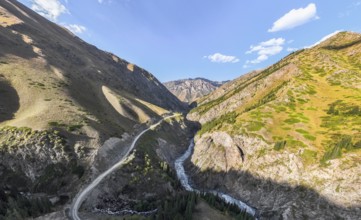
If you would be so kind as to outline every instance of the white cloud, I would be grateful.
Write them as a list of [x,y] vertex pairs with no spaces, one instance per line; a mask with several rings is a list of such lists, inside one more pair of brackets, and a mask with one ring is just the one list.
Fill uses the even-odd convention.
[[98,0],[98,1],[100,4],[103,3],[103,0]]
[[251,54],[255,52],[259,55],[258,56],[257,58],[253,60],[247,60],[245,66],[249,67],[248,66],[248,64],[257,64],[262,62],[266,60],[271,56],[275,55],[279,53],[283,50],[283,46],[281,46],[285,44],[285,39],[283,38],[273,38],[269,40],[262,42],[255,46],[253,45],[250,46],[250,50],[245,53],[247,54]]
[[286,52],[293,52],[298,50],[298,48],[287,47],[289,48],[285,49],[288,51]]
[[53,21],[56,21],[59,16],[64,13],[69,13],[68,9],[58,0],[32,0],[32,3],[31,8],[38,13],[43,16]]
[[203,57],[206,58],[210,60],[211,62],[222,63],[236,63],[240,61],[237,57],[233,56],[224,55],[219,53],[216,53],[211,55],[205,56]]
[[315,4],[314,3],[310,3],[307,7],[303,8],[295,9],[293,9],[273,23],[273,27],[267,31],[270,32],[275,32],[294,28],[295,27],[302,25],[312,20],[320,18],[317,15],[317,9]]
[[71,24],[69,25],[65,25],[65,27],[71,31],[71,32],[79,34],[85,32],[87,30],[85,26],[75,24]]
[[338,30],[334,32],[323,37],[323,38],[312,45],[308,46],[303,47],[305,48],[310,48],[316,46],[324,41],[337,34],[343,31],[344,30]]
[[263,55],[261,54],[268,55],[274,55],[278,53],[284,48],[280,47],[285,43],[285,39],[281,38],[273,38],[267,41],[263,42],[262,42],[255,46],[251,45],[250,48],[250,50],[246,52],[246,54],[250,54],[254,52],[258,52],[258,54]]
[[250,61],[248,60],[247,59],[246,64],[257,64],[262,62],[268,59],[268,56],[263,54],[261,55],[260,55],[255,59]]
[[[69,13],[69,10],[59,1],[61,0],[31,0],[32,3],[31,8],[38,13],[43,16],[53,21],[59,23],[59,22],[57,22],[57,18],[62,14],[67,13]],[[61,26],[62,25],[68,29],[72,32],[78,34],[85,32],[87,30],[85,26],[80,25],[76,24],[67,24],[60,22]],[[66,4],[68,4],[68,0],[64,0]]]

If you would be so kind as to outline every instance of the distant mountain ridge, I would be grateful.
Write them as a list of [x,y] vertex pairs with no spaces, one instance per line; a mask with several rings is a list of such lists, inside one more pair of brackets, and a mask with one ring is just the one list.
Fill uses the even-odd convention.
[[170,91],[180,100],[184,102],[191,103],[198,99],[207,95],[228,81],[213,81],[203,78],[197,77],[199,78],[191,78],[179,80],[171,81],[163,83],[168,89]]

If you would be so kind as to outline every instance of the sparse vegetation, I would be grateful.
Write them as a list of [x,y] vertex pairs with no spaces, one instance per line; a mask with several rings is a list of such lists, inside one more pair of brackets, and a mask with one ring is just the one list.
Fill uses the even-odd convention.
[[359,148],[359,144],[360,142],[353,143],[352,137],[348,135],[336,135],[334,138],[337,140],[335,144],[331,145],[327,151],[326,151],[321,160],[321,164],[325,165],[327,161],[334,159],[339,158],[342,156],[343,151],[346,152],[357,149],[361,149]]
[[50,202],[47,198],[42,197],[36,198],[29,198],[21,194],[14,188],[10,194],[5,192],[8,192],[2,188],[0,188],[0,219],[23,219],[34,216],[38,216],[42,214],[50,212],[52,210],[52,206]]
[[263,126],[264,128],[264,123],[255,121],[250,121],[252,122],[249,122],[247,126],[246,126],[248,131],[252,132],[253,131],[258,131],[262,129]]
[[82,124],[66,125],[65,123],[54,121],[52,121],[47,124],[52,127],[65,128],[67,131],[72,132],[80,130],[83,126]]
[[[0,154],[4,155],[2,163],[0,160],[0,174],[2,178],[0,180],[0,194],[6,192],[4,197],[0,197],[0,219],[5,216],[5,219],[22,219],[30,217],[34,217],[51,211],[53,206],[50,202],[47,196],[34,194],[35,192],[57,194],[61,189],[72,181],[74,176],[81,179],[85,170],[73,157],[72,151],[68,145],[64,137],[60,135],[58,131],[47,130],[43,131],[35,130],[25,127],[13,127],[7,126],[0,128]],[[48,152],[61,155],[67,158],[70,162],[64,159],[63,162],[60,157],[54,159],[62,162],[53,163],[49,161],[42,162],[48,165],[42,170],[40,169],[35,171],[36,178],[35,181],[31,181],[21,168],[17,164],[15,171],[9,169],[3,164],[10,159],[14,164],[18,160],[22,161],[26,160],[28,164],[35,167],[40,165],[41,163],[37,157],[36,148],[44,150],[49,149]]]
[[233,112],[223,115],[219,118],[210,122],[208,122],[203,125],[202,126],[201,130],[199,130],[197,134],[201,136],[205,133],[217,128],[218,127],[224,124],[234,124],[238,115],[237,113]]
[[37,143],[37,140],[42,138],[44,140],[39,144],[49,144],[63,146],[66,144],[65,139],[54,131],[44,131],[32,130],[31,128],[23,127],[18,128],[18,127],[5,126],[5,127],[0,128],[0,148],[8,148],[6,149],[14,148],[18,148],[27,144],[33,144]]
[[284,149],[287,143],[287,141],[279,141],[281,142],[276,142],[274,146],[274,150],[278,150],[277,151]]
[[307,149],[305,149],[301,155],[302,161],[303,159],[304,164],[309,165],[314,164],[316,162],[317,158],[317,152]]
[[259,107],[276,99],[277,95],[277,92],[283,88],[287,83],[288,82],[284,82],[278,86],[270,91],[269,93],[262,98],[255,104],[251,106],[246,108],[245,111],[245,112],[250,111]]

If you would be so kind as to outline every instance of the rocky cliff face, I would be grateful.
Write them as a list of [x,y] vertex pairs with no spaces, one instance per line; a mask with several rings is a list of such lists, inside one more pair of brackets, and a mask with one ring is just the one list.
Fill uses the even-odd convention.
[[360,168],[361,142],[360,129],[361,115],[359,110],[361,106],[360,98],[361,92],[359,87],[361,76],[360,64],[361,44],[361,34],[343,32],[312,48],[293,53],[267,69],[249,74],[229,83],[233,88],[221,88],[202,99],[199,106],[191,111],[187,118],[202,122],[202,128],[197,135],[195,149],[188,166],[197,185],[228,192],[257,208],[262,219],[301,219],[305,218],[316,219],[333,219],[337,218],[352,219],[360,218]]
[[10,219],[14,218],[21,219],[29,215],[36,216],[51,211],[51,207],[61,206],[70,199],[75,185],[79,185],[85,171],[85,165],[78,160],[78,155],[72,143],[67,140],[59,131],[36,131],[29,128],[3,127],[0,130],[0,174],[1,178],[0,183],[1,204],[0,209],[0,218]]
[[232,136],[225,132],[214,132],[210,134],[204,135],[196,140],[196,147],[188,165],[188,169],[196,185],[206,189],[216,189],[230,194],[241,199],[256,208],[261,219],[275,218],[294,219],[310,218],[315,219],[326,219],[345,218],[356,219],[360,217],[359,196],[360,185],[359,177],[354,173],[358,173],[361,167],[357,163],[358,154],[352,154],[345,158],[337,160],[332,160],[327,168],[321,168],[316,165],[305,165],[304,160],[299,156],[306,152],[302,148],[299,153],[281,152],[274,151],[273,146],[256,137],[241,135]]
[[226,82],[216,82],[201,78],[196,78],[194,79],[188,79],[172,81],[164,83],[164,84],[168,89],[170,91],[180,100],[183,102],[191,103],[202,97],[203,97],[209,94]]

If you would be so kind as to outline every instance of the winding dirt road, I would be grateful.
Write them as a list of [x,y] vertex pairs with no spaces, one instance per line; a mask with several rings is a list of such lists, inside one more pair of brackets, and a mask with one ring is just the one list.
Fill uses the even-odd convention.
[[131,145],[131,146],[121,160],[115,164],[110,168],[101,174],[92,182],[84,189],[81,191],[75,199],[70,209],[70,215],[73,220],[80,220],[80,218],[78,215],[78,211],[81,205],[88,193],[94,189],[101,181],[115,170],[121,166],[126,162],[127,158],[132,150],[133,150],[136,144],[140,137],[146,133],[147,131],[155,129],[158,126],[165,120],[179,116],[179,114],[173,114],[173,115],[165,117],[158,122],[152,125],[148,128],[144,130],[139,134],[136,136]]

